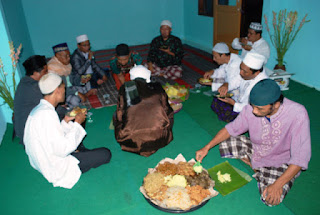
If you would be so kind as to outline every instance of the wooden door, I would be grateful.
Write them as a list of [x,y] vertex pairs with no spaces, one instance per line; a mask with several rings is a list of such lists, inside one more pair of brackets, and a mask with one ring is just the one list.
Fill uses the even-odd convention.
[[213,44],[220,42],[224,42],[228,45],[231,52],[237,53],[238,51],[232,49],[231,44],[234,38],[240,37],[241,17],[241,10],[242,0],[214,0],[214,33]]

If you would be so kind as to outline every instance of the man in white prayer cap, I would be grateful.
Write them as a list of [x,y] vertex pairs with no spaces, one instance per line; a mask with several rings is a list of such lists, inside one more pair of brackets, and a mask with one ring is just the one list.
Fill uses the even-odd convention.
[[264,56],[265,60],[264,65],[266,64],[270,56],[270,49],[269,45],[262,37],[262,25],[259,23],[255,22],[251,22],[250,26],[249,27],[247,37],[243,38],[235,38],[232,43],[232,47],[237,50],[242,50],[241,56],[242,60],[248,52],[255,52],[260,54]]
[[222,84],[224,83],[237,82],[241,81],[240,70],[240,65],[242,61],[240,57],[236,54],[230,53],[229,48],[225,43],[221,42],[216,44],[215,45],[212,50],[213,60],[219,65],[220,65],[217,69],[213,69],[205,73],[203,77],[206,79],[212,78],[212,85],[209,81],[208,84],[209,85],[211,84],[212,91],[217,91]]
[[95,93],[96,95],[98,86],[104,83],[107,79],[107,69],[102,69],[95,61],[93,53],[90,49],[91,49],[90,42],[88,36],[84,34],[77,37],[76,39],[78,48],[75,50],[71,57],[72,72],[70,78],[71,83],[75,86],[83,86],[89,84],[91,85],[86,88],[93,89],[87,93],[87,97]]
[[[218,93],[219,91],[221,97],[214,98],[211,107],[213,111],[217,113],[219,119],[226,122],[229,122],[233,121],[246,105],[249,104],[249,97],[251,90],[258,81],[268,78],[264,68],[265,57],[257,53],[249,52],[245,57],[240,65],[240,74],[243,79],[239,82],[225,84],[219,88]],[[240,92],[236,95],[233,95],[232,98],[228,97],[228,91],[236,90],[237,88]]]
[[168,20],[162,20],[160,27],[160,31],[161,35],[153,39],[151,43],[150,48],[148,55],[147,62],[147,66],[154,76],[163,76],[164,78],[174,80],[182,77],[182,71],[181,62],[184,53],[181,41],[178,37],[171,35],[172,27],[172,23]]
[[60,76],[54,73],[50,73],[43,76],[39,82],[39,87],[43,97],[40,102],[31,112],[27,120],[24,133],[24,139],[25,149],[32,167],[37,170],[55,187],[61,187],[71,189],[78,181],[82,173],[109,162],[111,158],[111,153],[109,149],[105,148],[101,148],[79,152],[74,152],[87,133],[81,125],[86,120],[86,113],[81,111],[74,116],[65,115],[64,119],[60,122],[58,115],[55,109],[57,105],[65,100],[65,85]]

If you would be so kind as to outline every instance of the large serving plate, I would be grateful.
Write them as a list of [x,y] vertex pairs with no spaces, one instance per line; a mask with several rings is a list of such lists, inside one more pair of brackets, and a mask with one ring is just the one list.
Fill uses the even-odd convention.
[[[172,208],[168,207],[163,203],[157,200],[150,198],[147,194],[143,186],[144,182],[142,182],[142,184],[140,188],[140,192],[141,192],[148,203],[152,206],[162,211],[172,213],[185,213],[194,211],[204,206],[209,200],[219,194],[218,193],[218,192],[213,189],[214,187],[215,182],[211,179],[209,173],[208,175],[210,179],[210,184],[208,189],[210,193],[210,195],[203,199],[198,205],[194,205],[192,206],[188,209],[184,210],[180,208]],[[166,158],[162,160],[157,164],[155,168],[149,168],[148,170],[148,174],[156,171],[157,166],[163,163],[167,162],[177,164],[180,162],[187,162],[185,159],[182,155],[183,154],[179,154],[174,160],[170,158]],[[188,163],[192,164],[192,165],[196,163],[194,159],[192,159],[188,161]],[[205,169],[202,170],[207,173],[209,172]]]
[[186,213],[194,211],[199,209],[205,205],[206,204],[207,204],[210,199],[207,200],[196,206],[192,207],[188,210],[184,210],[174,209],[165,208],[155,204],[149,199],[145,197],[146,200],[150,205],[159,210],[170,213]]

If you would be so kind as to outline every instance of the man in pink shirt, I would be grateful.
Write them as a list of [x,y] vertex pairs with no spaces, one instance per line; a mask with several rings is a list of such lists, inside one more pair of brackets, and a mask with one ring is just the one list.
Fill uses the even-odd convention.
[[[264,79],[257,83],[250,92],[250,105],[245,106],[236,119],[221,129],[213,139],[204,147],[196,152],[196,159],[200,161],[205,157],[210,149],[220,143],[220,153],[222,157],[233,158],[239,158],[252,167],[255,172],[253,176],[257,181],[262,201],[269,206],[280,204],[292,186],[294,181],[300,174],[301,170],[306,170],[311,157],[311,144],[309,118],[306,110],[304,106],[283,97],[279,86],[272,79]],[[248,131],[250,139],[245,136],[238,136]]]

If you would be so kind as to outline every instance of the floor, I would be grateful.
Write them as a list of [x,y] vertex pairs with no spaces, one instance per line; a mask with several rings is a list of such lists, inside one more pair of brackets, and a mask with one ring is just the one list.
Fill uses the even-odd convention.
[[[166,157],[174,158],[181,152],[188,160],[195,157],[195,151],[204,146],[225,124],[217,119],[216,115],[209,108],[212,99],[202,93],[211,89],[204,87],[199,94],[191,94],[188,100],[183,103],[183,109],[175,115],[173,132],[174,140],[167,146],[148,158],[122,151],[114,138],[114,131],[109,129],[111,118],[116,106],[91,110],[93,122],[87,124],[86,128],[88,135],[85,140],[86,147],[91,148],[104,146],[109,148],[113,155],[111,163],[92,170],[82,175],[78,183],[71,190],[60,188],[55,188],[44,179],[41,174],[32,168],[22,146],[18,144],[18,138],[11,142],[12,125],[9,125],[0,148],[0,208],[1,214],[92,214],[109,214],[113,215],[134,214],[167,214],[154,208],[147,202],[139,191],[143,179],[148,169],[153,167],[161,160]],[[319,153],[320,149],[320,117],[318,113],[318,106],[320,98],[320,92],[293,81],[292,80],[289,91],[284,91],[285,96],[304,105],[308,111],[310,119],[312,143],[312,157],[308,170],[302,173],[287,196],[283,204],[271,208],[264,205],[260,202],[255,180],[226,196],[219,195],[210,200],[206,205],[191,214],[290,214],[319,214],[320,205],[318,199],[320,174],[318,170],[320,161]],[[207,169],[227,160],[234,166],[251,175],[252,171],[243,163],[237,160],[220,158],[217,147],[211,150],[203,162],[203,166]]]

